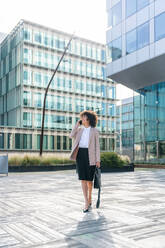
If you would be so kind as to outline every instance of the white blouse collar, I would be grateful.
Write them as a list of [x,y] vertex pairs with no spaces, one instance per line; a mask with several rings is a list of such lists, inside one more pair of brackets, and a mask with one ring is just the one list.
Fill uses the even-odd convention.
[[85,129],[90,129],[91,127],[92,126],[86,127],[84,126]]

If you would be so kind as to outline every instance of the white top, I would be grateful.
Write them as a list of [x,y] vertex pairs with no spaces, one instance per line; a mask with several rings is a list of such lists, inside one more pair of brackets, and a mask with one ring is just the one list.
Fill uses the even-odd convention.
[[85,126],[81,136],[79,144],[79,147],[84,148],[88,148],[89,139],[89,135],[91,127],[92,126],[90,126],[86,128]]

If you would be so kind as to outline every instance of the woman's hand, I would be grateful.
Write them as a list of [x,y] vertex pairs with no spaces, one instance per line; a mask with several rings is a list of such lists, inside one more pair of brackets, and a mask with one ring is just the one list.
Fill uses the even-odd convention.
[[96,167],[100,168],[100,162],[96,162]]

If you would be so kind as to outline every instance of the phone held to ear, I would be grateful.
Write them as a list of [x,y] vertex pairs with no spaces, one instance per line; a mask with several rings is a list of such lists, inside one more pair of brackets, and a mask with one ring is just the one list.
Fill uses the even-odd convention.
[[80,125],[82,125],[82,120],[79,120]]

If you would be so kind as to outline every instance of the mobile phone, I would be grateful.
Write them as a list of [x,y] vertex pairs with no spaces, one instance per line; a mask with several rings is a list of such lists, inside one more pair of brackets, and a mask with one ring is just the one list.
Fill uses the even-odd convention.
[[80,125],[82,125],[82,120],[79,120]]

